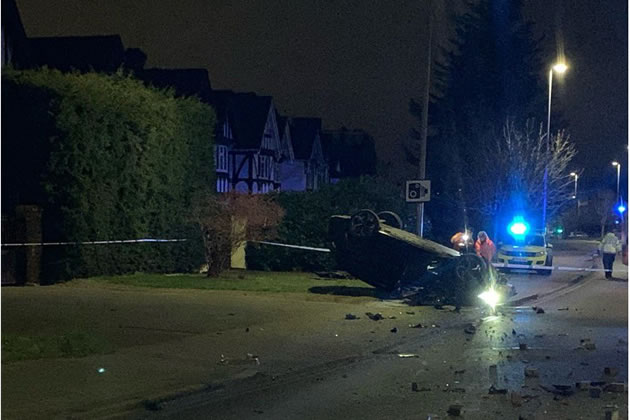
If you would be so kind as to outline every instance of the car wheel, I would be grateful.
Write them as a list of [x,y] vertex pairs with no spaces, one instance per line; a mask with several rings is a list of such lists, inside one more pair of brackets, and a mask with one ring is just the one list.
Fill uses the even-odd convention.
[[[545,267],[552,267],[553,263],[553,258],[548,256],[545,262]],[[552,270],[541,270],[541,274],[546,276],[550,276],[552,274]]]

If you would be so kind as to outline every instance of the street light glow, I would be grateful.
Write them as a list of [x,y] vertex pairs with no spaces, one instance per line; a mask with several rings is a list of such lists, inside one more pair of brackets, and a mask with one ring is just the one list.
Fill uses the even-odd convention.
[[612,164],[612,166],[616,166],[615,167],[619,165],[620,164],[616,161],[613,161]]
[[553,70],[556,72],[561,74],[565,72],[568,68],[568,66],[564,63],[558,63],[553,66]]
[[577,173],[573,172],[572,171],[569,175],[577,178],[578,177]]

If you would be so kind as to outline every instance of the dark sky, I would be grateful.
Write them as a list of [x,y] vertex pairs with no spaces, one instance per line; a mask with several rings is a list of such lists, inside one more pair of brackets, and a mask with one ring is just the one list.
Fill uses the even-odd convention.
[[[54,7],[49,0],[16,0],[28,36],[96,35],[119,33],[126,47],[139,47],[148,54],[148,66],[176,68],[208,67],[214,88],[250,91],[273,96],[279,111],[296,116],[322,116],[326,128],[348,127],[365,129],[375,137],[380,157],[396,163],[400,160],[400,144],[416,121],[408,114],[409,97],[420,98],[423,91],[427,1],[311,0],[307,1],[273,0],[54,0]],[[590,1],[528,0],[526,14],[536,25],[536,34],[545,36],[543,47],[547,55],[563,49],[572,67],[563,79],[554,83],[553,108],[563,112],[568,124],[567,128],[579,149],[575,169],[585,168],[585,185],[601,179],[614,185],[616,174],[609,161],[620,158],[627,170],[627,80],[627,0]],[[443,13],[462,3],[455,0],[433,1],[437,6],[437,32],[440,43],[453,31]],[[541,78],[546,78],[546,70],[541,68]]]

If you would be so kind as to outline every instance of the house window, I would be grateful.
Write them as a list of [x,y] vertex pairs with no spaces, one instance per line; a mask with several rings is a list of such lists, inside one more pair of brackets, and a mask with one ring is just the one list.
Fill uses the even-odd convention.
[[227,146],[221,145],[215,146],[215,163],[217,172],[227,172],[228,168],[228,155]]
[[261,178],[267,178],[267,157],[265,156],[261,156],[259,160],[259,173]]
[[227,179],[225,178],[218,178],[216,182],[217,189],[217,193],[218,192],[224,193],[229,191],[229,184]]

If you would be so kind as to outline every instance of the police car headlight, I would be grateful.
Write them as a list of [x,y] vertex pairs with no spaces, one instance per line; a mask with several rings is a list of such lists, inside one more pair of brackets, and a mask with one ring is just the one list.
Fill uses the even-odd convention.
[[539,252],[538,253],[537,251],[536,256],[541,257],[539,256],[544,256],[545,254],[545,252],[543,251]]

